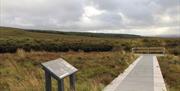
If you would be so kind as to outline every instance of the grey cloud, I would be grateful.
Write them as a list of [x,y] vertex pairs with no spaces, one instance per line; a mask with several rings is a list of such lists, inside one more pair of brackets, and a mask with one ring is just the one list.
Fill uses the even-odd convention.
[[179,6],[180,1],[178,0],[155,0],[154,2],[158,3],[160,5],[164,8],[169,8]]
[[91,18],[99,21],[104,25],[109,26],[114,26],[115,24],[115,26],[119,25],[119,27],[121,22],[122,22],[121,16],[118,14],[116,13],[106,12],[102,14]]
[[[11,1],[5,0],[0,0],[1,4],[0,9],[0,26],[9,26],[27,28],[50,29],[62,30],[67,31],[93,31],[119,33],[127,33],[125,32],[137,33],[136,29],[139,29],[143,32],[139,34],[148,34],[147,30],[151,28],[158,28],[169,27],[166,29],[170,29],[176,33],[179,31],[180,19],[180,0],[15,0]],[[82,21],[83,16],[85,12],[85,7],[92,6],[100,11],[104,11],[103,13],[91,16],[85,17],[89,19],[89,21]]]
[[[67,23],[68,22],[72,22],[79,21],[79,20],[82,15],[83,11],[83,7],[82,0],[65,1],[63,0],[47,0],[40,2],[24,0],[20,0],[9,2],[6,0],[1,0],[2,5],[1,8],[1,16],[2,20],[1,23],[9,25],[8,24],[10,23],[16,25],[17,25],[15,21],[16,21],[16,18],[18,18],[24,21],[24,23],[32,23],[35,27],[44,26],[48,26],[53,25],[52,20],[54,20],[54,26],[57,27],[57,25],[62,25]],[[21,2],[16,2],[18,1],[23,1]],[[38,1],[40,0],[36,0]]]
[[137,24],[141,25],[147,23],[152,23],[153,21],[153,17],[152,15],[157,8],[153,8],[158,6],[156,5],[155,7],[155,4],[151,4],[150,0],[132,0],[134,1],[126,0],[106,0],[108,1],[100,0],[93,0],[96,4],[95,6],[100,9],[105,10],[107,10],[109,12],[116,13],[120,12],[124,14],[126,16],[133,21],[135,21],[131,23],[133,24]]

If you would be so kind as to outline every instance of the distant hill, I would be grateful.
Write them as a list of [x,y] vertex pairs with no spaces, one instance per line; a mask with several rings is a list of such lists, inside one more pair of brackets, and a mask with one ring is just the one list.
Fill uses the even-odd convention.
[[171,34],[167,35],[168,34],[164,35],[157,35],[158,37],[167,38],[180,38],[180,34]]
[[137,38],[142,37],[138,35],[126,34],[115,34],[101,33],[94,33],[80,32],[67,32],[57,31],[43,30],[29,30],[30,32],[34,32],[49,33],[59,34],[70,35],[82,36],[93,37],[100,37],[104,38],[102,37],[113,38]]
[[175,50],[169,50],[172,52],[170,53],[179,54],[179,49],[178,44],[179,46],[180,40],[177,38],[167,38],[151,37],[147,37],[135,35],[123,34],[114,34],[92,33],[72,32],[64,32],[45,30],[36,30],[24,29],[16,28],[4,27],[0,27],[0,53],[12,52],[11,53],[18,51],[16,50],[19,49],[23,49],[26,51],[40,51],[57,52],[78,51],[90,52],[93,51],[99,52],[106,51],[113,51],[122,50],[131,51],[132,46],[133,47],[142,46],[164,46],[168,48],[172,46],[176,48]]
[[[17,49],[23,49],[26,51],[32,51],[30,50],[36,51],[40,51],[59,52],[66,52],[71,50],[72,51],[83,51],[87,52],[96,51],[112,51],[115,45],[120,45],[120,43],[125,43],[122,41],[126,41],[127,43],[127,40],[122,40],[125,39],[125,38],[130,40],[133,38],[137,38],[141,37],[137,35],[117,34],[103,34],[97,33],[99,34],[92,33],[72,32],[65,32],[49,30],[36,30],[24,29],[5,27],[0,27],[0,53],[10,52],[12,53],[17,51]],[[130,49],[130,47],[127,48]]]
[[[7,35],[19,36],[20,33],[22,37],[24,35],[22,34],[29,35],[27,34],[31,32],[35,33],[39,33],[54,34],[66,35],[79,36],[93,37],[106,38],[136,38],[143,37],[139,35],[125,34],[116,34],[100,33],[95,33],[79,32],[66,32],[62,31],[48,30],[43,30],[27,29],[12,28],[10,27],[0,27],[0,32],[4,32],[9,34]],[[0,33],[3,34],[5,33]]]

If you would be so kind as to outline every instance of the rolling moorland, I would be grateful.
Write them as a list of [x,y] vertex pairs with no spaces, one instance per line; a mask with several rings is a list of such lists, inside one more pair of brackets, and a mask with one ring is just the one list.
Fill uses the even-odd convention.
[[[124,71],[125,67],[126,68],[138,57],[131,53],[131,48],[139,46],[161,46],[166,48],[166,56],[158,57],[162,72],[168,88],[171,91],[180,91],[180,79],[177,77],[180,77],[180,39],[176,38],[158,38],[146,37],[135,35],[113,34],[101,34],[85,33],[63,32],[56,32],[37,30],[29,30],[14,28],[0,27],[0,91],[42,91],[44,88],[44,73],[41,67],[41,63],[61,57],[79,69],[77,73],[77,91],[100,91],[108,84],[117,76]],[[69,90],[68,83],[68,78],[65,81],[65,88],[67,91]],[[56,85],[56,81],[53,81],[53,90],[57,89]]]

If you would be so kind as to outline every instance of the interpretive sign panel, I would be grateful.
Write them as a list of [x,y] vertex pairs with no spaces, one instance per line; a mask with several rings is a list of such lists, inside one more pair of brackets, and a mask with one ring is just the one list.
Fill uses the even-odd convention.
[[78,70],[70,64],[65,61],[64,59],[60,58],[59,59],[53,60],[48,62],[42,63],[43,68],[45,72],[45,87],[46,91],[51,91],[51,76],[55,78],[58,82],[58,91],[64,91],[64,83],[63,79],[68,76],[69,76],[70,80],[70,85],[71,91],[75,91],[75,72],[79,71]]
[[44,68],[48,70],[55,75],[61,79],[76,72],[77,71],[79,71],[77,69],[70,64],[66,62],[66,61],[61,58],[47,62],[43,63],[42,66],[43,64]]

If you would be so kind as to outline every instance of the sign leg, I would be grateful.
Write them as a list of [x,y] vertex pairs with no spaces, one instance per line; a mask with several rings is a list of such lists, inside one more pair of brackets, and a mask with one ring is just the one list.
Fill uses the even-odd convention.
[[73,75],[70,75],[70,87],[71,91],[75,91],[75,83],[76,79],[75,78],[75,74],[71,74]]
[[51,76],[49,72],[45,71],[45,87],[46,91],[51,91]]
[[64,91],[64,81],[65,80],[62,79],[58,80],[58,91]]

